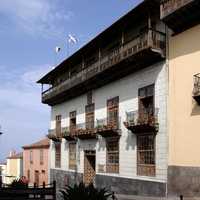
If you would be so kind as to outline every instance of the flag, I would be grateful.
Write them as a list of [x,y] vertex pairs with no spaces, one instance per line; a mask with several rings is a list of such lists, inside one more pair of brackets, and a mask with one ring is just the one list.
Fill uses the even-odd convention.
[[68,36],[68,42],[71,43],[72,43],[76,44],[78,41],[75,37],[70,34]]
[[57,54],[61,49],[60,47],[56,47],[55,50]]

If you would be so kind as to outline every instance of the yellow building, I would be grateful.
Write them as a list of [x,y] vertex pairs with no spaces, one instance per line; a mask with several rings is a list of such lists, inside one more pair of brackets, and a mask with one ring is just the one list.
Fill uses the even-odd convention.
[[11,155],[7,158],[6,171],[6,184],[8,184],[12,183],[13,180],[16,179],[20,178],[23,174],[23,153],[17,153],[17,154],[13,152],[9,154]]
[[168,27],[169,29],[168,64],[169,68],[169,78],[168,119],[169,148],[168,163],[168,185],[167,192],[170,197],[170,195],[199,196],[200,194],[200,134],[199,130],[200,118],[200,107],[199,103],[200,97],[200,75],[197,74],[200,73],[200,10],[199,12],[200,4],[200,0],[164,0],[161,5],[161,17]]

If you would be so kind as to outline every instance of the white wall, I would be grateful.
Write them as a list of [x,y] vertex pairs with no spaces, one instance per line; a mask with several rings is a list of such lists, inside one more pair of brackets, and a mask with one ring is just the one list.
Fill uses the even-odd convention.
[[[95,104],[95,119],[101,119],[106,117],[107,113],[107,107],[106,109],[107,100],[116,96],[119,96],[119,115],[121,118],[121,126],[122,134],[120,138],[120,172],[116,176],[150,180],[166,181],[167,171],[167,140],[166,119],[167,79],[167,73],[165,65],[163,63],[159,63],[130,75],[93,91],[93,100]],[[134,134],[130,132],[124,127],[123,123],[126,119],[126,111],[133,111],[138,109],[138,89],[154,83],[155,83],[155,107],[159,108],[159,131],[156,137],[156,177],[138,177],[136,168],[137,164],[136,149],[136,138]],[[77,114],[77,123],[83,123],[85,120],[85,115],[86,95],[83,95],[63,103],[52,107],[51,114],[51,121],[50,128],[55,129],[55,119],[56,115],[62,115],[62,127],[69,126],[69,112],[76,110]],[[96,149],[96,173],[98,173],[98,164],[106,165],[106,150],[104,137],[97,140],[79,140],[78,156],[78,171],[83,173],[84,165],[84,149]],[[62,142],[62,157],[61,170],[68,170],[68,142],[63,139]],[[53,144],[51,146],[51,168],[54,168],[55,154]],[[115,174],[106,174],[110,176]]]

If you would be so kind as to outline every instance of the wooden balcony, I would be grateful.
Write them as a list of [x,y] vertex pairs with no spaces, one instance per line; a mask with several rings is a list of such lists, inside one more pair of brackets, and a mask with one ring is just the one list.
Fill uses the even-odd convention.
[[[94,127],[92,129],[92,126],[89,126],[85,123],[79,123],[81,124],[77,124],[75,134],[74,133],[75,137],[76,137],[83,140],[86,139],[93,139],[97,138],[97,137]],[[91,128],[86,128],[89,127]]]
[[61,133],[56,133],[56,129],[49,129],[47,137],[51,140],[53,140],[55,142],[61,142],[62,138],[62,137]]
[[[104,56],[100,56],[98,60],[94,63],[75,75],[62,82],[56,86],[50,88],[42,93],[42,102],[50,105],[54,105],[60,103],[69,99],[87,92],[88,91],[102,86],[103,85],[141,69],[159,61],[163,60],[165,56],[165,34],[161,32],[149,29],[139,34],[135,38],[128,42],[124,44],[120,45],[111,52]],[[100,49],[100,55],[102,54]]]
[[200,23],[200,11],[199,13],[200,7],[200,1],[198,0],[165,0],[161,1],[160,9],[161,11],[161,18],[168,26],[170,28],[174,31],[175,35],[177,33],[179,33],[187,29]]
[[194,84],[193,93],[193,97],[196,101],[198,104],[199,106],[200,104],[200,73],[195,75],[194,76]]
[[117,136],[118,138],[121,134],[120,123],[121,122],[120,118],[115,120],[110,120],[107,118],[103,118],[105,119],[97,119],[95,130],[95,131],[97,134],[102,136],[103,137],[112,137]]
[[63,138],[69,141],[75,140],[75,137],[73,133],[71,131],[70,133],[70,128],[68,127],[63,127],[62,130],[62,138]]
[[157,133],[158,131],[159,126],[158,121],[158,109],[155,109],[155,110],[154,114],[148,114],[150,113],[143,114],[139,114],[139,112],[138,111],[134,111],[128,112],[126,113],[127,117],[126,121],[124,123],[125,127],[133,133],[136,134],[146,133],[148,132]]

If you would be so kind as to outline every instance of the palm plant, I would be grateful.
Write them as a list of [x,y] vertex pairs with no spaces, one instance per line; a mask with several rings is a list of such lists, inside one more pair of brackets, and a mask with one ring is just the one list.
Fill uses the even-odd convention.
[[21,179],[15,179],[15,181],[14,179],[10,185],[11,188],[19,189],[23,189],[27,188],[27,184]]
[[63,197],[64,200],[79,200],[77,199],[86,200],[108,200],[112,195],[112,193],[104,188],[100,189],[95,188],[93,184],[89,184],[88,186],[83,183],[79,183],[81,184],[76,184],[72,187],[70,186],[66,186],[63,190],[59,191],[62,193]]

